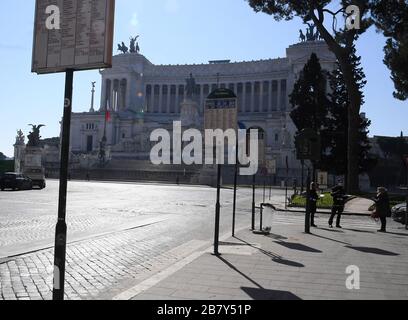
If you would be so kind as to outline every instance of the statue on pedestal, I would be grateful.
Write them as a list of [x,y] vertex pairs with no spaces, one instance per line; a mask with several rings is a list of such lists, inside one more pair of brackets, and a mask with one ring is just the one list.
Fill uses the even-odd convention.
[[18,130],[17,132],[16,141],[15,145],[25,145],[25,137],[22,131],[23,130]]
[[32,131],[28,136],[28,141],[29,139],[27,146],[30,147],[39,147],[40,145],[40,137],[41,139],[40,133],[40,129],[43,127],[45,127],[45,125],[35,125],[29,124],[29,126],[32,126]]
[[137,40],[140,36],[139,35],[135,37],[130,37],[130,53],[139,53],[140,49],[139,45],[137,41]]
[[126,46],[124,42],[120,43],[122,44],[118,44],[118,51],[120,51],[124,54],[128,53],[128,49],[129,50],[127,46]]
[[193,76],[191,72],[190,74],[190,78],[186,79],[186,95],[187,99],[193,100],[193,99],[195,95],[197,84],[196,86],[196,81]]

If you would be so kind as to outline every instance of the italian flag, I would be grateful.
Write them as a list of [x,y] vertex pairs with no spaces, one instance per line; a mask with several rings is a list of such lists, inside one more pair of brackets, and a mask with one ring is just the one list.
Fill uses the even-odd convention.
[[108,123],[111,119],[111,114],[109,110],[108,109],[105,113],[105,119]]

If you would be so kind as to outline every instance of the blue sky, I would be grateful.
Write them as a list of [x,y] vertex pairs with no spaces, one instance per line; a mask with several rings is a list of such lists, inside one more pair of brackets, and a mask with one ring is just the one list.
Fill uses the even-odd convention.
[[[297,42],[301,21],[297,19],[289,22],[276,22],[270,17],[261,13],[255,14],[244,0],[116,0],[115,44],[121,41],[128,42],[129,36],[140,34],[141,53],[155,64],[171,64],[200,63],[218,59],[229,59],[235,61],[265,59],[285,56],[285,50],[288,46]],[[38,76],[30,73],[31,65],[34,8],[35,0],[14,0],[0,2],[0,134],[0,151],[9,156],[13,155],[13,145],[17,129],[22,129],[27,136],[29,123],[48,125],[42,131],[42,137],[58,136],[63,104],[64,74]],[[383,54],[384,38],[372,29],[358,41],[358,53],[363,56],[362,60],[368,81],[365,91],[366,103],[363,110],[373,122],[369,135],[387,135],[398,136],[402,130],[408,132],[408,103],[395,100],[392,95],[393,87],[389,71],[383,64]],[[97,71],[76,72],[74,82],[74,94],[73,107],[75,112],[89,110],[91,81],[97,81],[97,105],[100,99],[100,77]]]

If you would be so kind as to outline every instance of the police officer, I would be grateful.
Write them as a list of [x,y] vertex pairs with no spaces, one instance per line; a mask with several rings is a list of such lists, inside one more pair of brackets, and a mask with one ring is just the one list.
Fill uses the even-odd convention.
[[341,218],[344,211],[345,205],[346,196],[344,188],[341,182],[337,186],[332,189],[332,193],[331,194],[333,198],[333,203],[332,214],[330,218],[329,223],[330,228],[333,228],[333,222],[336,215],[337,215],[337,218],[336,227],[341,229],[342,228],[340,224],[341,222]]

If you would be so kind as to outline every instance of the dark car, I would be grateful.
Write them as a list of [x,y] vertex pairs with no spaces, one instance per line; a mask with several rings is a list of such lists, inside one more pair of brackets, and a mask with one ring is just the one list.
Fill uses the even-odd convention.
[[6,173],[1,176],[0,181],[0,188],[2,192],[6,189],[19,190],[31,190],[33,186],[33,183],[31,179],[21,174],[15,173]]
[[407,204],[406,203],[402,203],[397,205],[392,208],[392,217],[394,221],[399,222],[403,224],[406,224],[406,209]]

